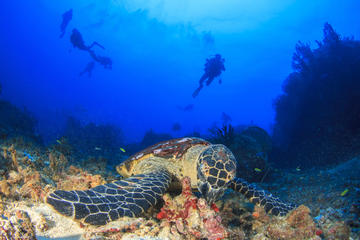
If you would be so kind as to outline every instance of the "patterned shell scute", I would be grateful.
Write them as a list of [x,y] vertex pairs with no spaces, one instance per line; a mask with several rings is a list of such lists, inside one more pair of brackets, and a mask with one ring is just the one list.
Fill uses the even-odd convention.
[[202,145],[207,146],[211,144],[211,143],[199,138],[190,137],[186,137],[184,138],[179,138],[161,142],[151,146],[141,151],[130,157],[128,161],[131,161],[139,159],[150,154],[152,154],[157,157],[168,158],[173,158],[177,159],[181,158],[186,151],[191,147],[197,145]]

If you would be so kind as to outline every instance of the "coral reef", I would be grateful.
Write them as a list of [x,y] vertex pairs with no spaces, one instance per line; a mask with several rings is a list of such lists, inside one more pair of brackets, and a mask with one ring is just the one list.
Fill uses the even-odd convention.
[[[345,239],[360,237],[356,230],[359,226],[359,204],[356,200],[358,195],[359,182],[357,171],[360,162],[358,158],[333,168],[306,172],[300,171],[286,172],[276,171],[272,182],[268,184],[263,182],[260,186],[285,199],[299,204],[303,203],[309,207],[302,205],[284,217],[279,217],[267,215],[263,208],[255,206],[247,201],[241,194],[228,189],[224,196],[212,206],[208,206],[204,199],[198,197],[191,192],[189,178],[184,178],[182,182],[182,192],[178,195],[171,193],[165,194],[162,202],[147,211],[143,218],[122,218],[103,227],[84,226],[58,215],[42,202],[43,197],[50,191],[54,189],[75,190],[85,190],[119,178],[109,173],[101,159],[89,156],[81,161],[76,165],[69,165],[69,160],[73,155],[67,156],[53,149],[31,151],[18,148],[14,145],[10,146],[0,145],[0,161],[3,166],[0,170],[1,221],[9,233],[22,227],[15,220],[16,211],[20,211],[24,219],[27,212],[31,219],[19,223],[27,222],[28,230],[21,230],[21,234],[28,234],[32,231],[39,236],[48,236],[59,237],[70,229],[74,229],[86,239],[238,239]],[[253,149],[253,153],[265,150],[270,145],[261,134],[261,130],[254,128],[249,130],[245,128],[239,136],[244,139],[249,139],[250,143],[246,142],[244,152]],[[340,196],[344,189],[349,189],[344,196]],[[9,218],[15,222],[10,228]]]
[[[71,144],[67,137],[59,139],[60,142],[47,148],[42,147],[32,139],[19,137],[6,140],[0,143],[0,233],[0,237],[12,239],[36,239],[34,235],[49,237],[63,237],[67,233],[75,232],[86,239],[236,239],[251,239],[358,239],[360,226],[359,217],[360,212],[359,195],[360,184],[358,174],[360,166],[360,157],[331,168],[306,170],[300,169],[288,171],[271,171],[271,182],[267,183],[262,180],[269,166],[267,158],[272,145],[269,135],[262,129],[255,126],[238,128],[229,126],[220,130],[218,141],[228,141],[229,146],[239,161],[240,175],[251,180],[257,179],[262,187],[283,199],[302,205],[284,217],[268,216],[261,207],[257,207],[245,200],[241,194],[228,190],[216,205],[208,206],[204,199],[191,192],[189,178],[184,178],[182,191],[178,196],[173,193],[164,194],[162,202],[147,211],[142,218],[122,218],[103,227],[84,226],[58,215],[43,203],[43,198],[53,189],[75,190],[85,190],[120,178],[107,168],[108,159],[100,154],[96,155],[91,151],[79,152],[76,145]],[[128,152],[112,156],[121,160],[127,157]],[[254,168],[260,168],[261,172],[254,172]]]
[[360,101],[359,91],[360,87],[360,61],[358,57],[360,53],[360,41],[349,38],[341,38],[339,34],[334,31],[330,24],[326,23],[324,27],[324,36],[322,41],[318,42],[318,47],[312,50],[308,44],[299,42],[296,46],[296,50],[293,56],[293,66],[294,72],[290,74],[284,83],[283,92],[274,102],[276,113],[274,129],[274,140],[280,149],[273,160],[282,166],[295,167],[300,163],[307,167],[320,166],[337,163],[349,159],[359,153],[360,143],[360,123],[359,119],[360,109],[358,104],[353,104]]

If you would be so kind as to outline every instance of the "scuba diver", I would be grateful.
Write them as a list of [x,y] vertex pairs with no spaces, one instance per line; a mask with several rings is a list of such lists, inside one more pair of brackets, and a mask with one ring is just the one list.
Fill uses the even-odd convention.
[[112,69],[112,60],[108,57],[96,55],[92,50],[90,53],[90,54],[93,59],[100,64],[104,66],[105,69]]
[[[200,79],[199,84],[200,86],[196,89],[192,95],[194,99],[199,93],[203,87],[204,82],[206,79],[206,86],[210,85],[214,79],[220,75],[225,69],[224,64],[225,60],[223,57],[222,59],[220,54],[216,54],[214,57],[206,59],[206,62],[204,66],[204,73]],[[222,82],[220,78],[219,79],[219,84],[223,83]]]
[[81,50],[87,51],[91,54],[93,52],[91,49],[92,47],[96,45],[103,49],[105,49],[103,46],[98,43],[94,41],[90,46],[86,46],[82,37],[81,33],[75,28],[74,28],[71,35],[70,40],[73,45],[73,47],[77,48]]
[[86,67],[85,67],[83,71],[81,71],[79,75],[81,76],[85,73],[88,73],[88,77],[90,78],[92,74],[93,68],[94,70],[95,63],[96,62],[92,61],[88,63]]
[[[85,43],[80,32],[75,28],[74,28],[71,35],[70,40],[73,45],[74,48],[77,48],[81,50],[89,52],[90,56],[97,62],[102,65],[107,69],[111,69],[112,67],[112,60],[108,57],[100,56],[95,54],[95,53],[91,48],[96,45],[103,49],[105,49],[104,47],[95,41],[89,46],[85,45]],[[87,67],[83,70],[86,72]],[[87,66],[91,67],[91,64]]]
[[72,17],[72,9],[71,9],[67,11],[62,14],[62,22],[60,26],[61,33],[59,37],[62,38],[64,36],[66,29],[67,26],[70,21],[71,21]]
[[102,65],[103,65],[105,69],[112,69],[112,61],[109,57],[97,56],[97,61]]
[[112,69],[112,61],[109,57],[101,56],[96,56],[96,58],[94,58],[96,62],[97,61],[99,64],[103,65],[105,69]]

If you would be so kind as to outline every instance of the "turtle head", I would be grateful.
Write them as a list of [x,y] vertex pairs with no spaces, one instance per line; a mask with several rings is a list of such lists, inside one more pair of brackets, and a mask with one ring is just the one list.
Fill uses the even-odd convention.
[[216,145],[211,145],[206,148],[200,153],[197,164],[197,172],[198,184],[197,182],[198,189],[209,204],[213,203],[220,197],[221,197],[228,186],[230,180],[234,179],[236,172],[236,160],[233,154],[228,148],[221,144],[214,144]]

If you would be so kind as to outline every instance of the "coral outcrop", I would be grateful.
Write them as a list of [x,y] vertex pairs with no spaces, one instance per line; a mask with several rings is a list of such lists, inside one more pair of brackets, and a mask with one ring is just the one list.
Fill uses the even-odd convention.
[[351,38],[341,37],[327,22],[324,26],[322,41],[317,41],[318,47],[313,49],[307,44],[299,42],[293,55],[293,71],[284,82],[283,93],[275,100],[274,105],[276,112],[274,130],[274,139],[276,143],[283,152],[283,158],[280,154],[273,159],[282,166],[295,167],[300,163],[304,166],[310,167],[338,163],[356,155],[360,146],[360,123],[359,119],[360,109],[359,104],[354,104],[360,101],[360,61],[358,57],[360,53],[360,41]]

